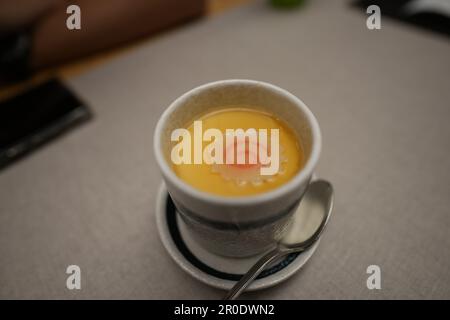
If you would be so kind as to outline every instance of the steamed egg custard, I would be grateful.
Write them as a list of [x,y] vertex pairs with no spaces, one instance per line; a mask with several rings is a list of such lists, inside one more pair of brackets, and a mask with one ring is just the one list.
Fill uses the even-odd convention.
[[[224,108],[204,115],[194,120],[185,127],[193,141],[199,134],[199,126],[201,122],[201,130],[206,133],[208,129],[217,129],[223,136],[220,153],[214,152],[223,161],[211,163],[211,161],[172,163],[172,167],[177,176],[190,185],[202,191],[218,195],[231,197],[255,195],[275,189],[288,182],[303,167],[305,160],[301,142],[294,132],[285,122],[271,114],[243,106]],[[228,139],[230,129],[247,131],[249,129],[255,129],[257,133],[256,139],[251,139],[247,136],[243,139]],[[202,154],[206,154],[205,150],[213,139],[205,140],[203,135],[200,143],[197,139],[197,146],[201,145]],[[194,152],[194,142],[189,144],[192,156]],[[263,140],[263,133],[267,133],[267,138]],[[245,161],[236,161],[239,157]],[[276,163],[267,163],[268,159]],[[173,146],[179,141],[172,141]],[[269,166],[276,169],[269,171]],[[278,153],[277,158],[272,152]],[[265,159],[264,154],[268,155]]]

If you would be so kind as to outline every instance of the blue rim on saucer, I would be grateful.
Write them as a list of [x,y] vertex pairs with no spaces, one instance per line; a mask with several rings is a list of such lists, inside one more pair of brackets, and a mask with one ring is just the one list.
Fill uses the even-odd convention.
[[[171,237],[180,252],[192,265],[206,273],[218,278],[226,280],[237,281],[244,275],[242,274],[238,274],[223,272],[211,267],[200,260],[192,253],[186,245],[181,236],[177,221],[177,215],[175,206],[170,196],[167,194],[166,201],[166,219]],[[261,279],[271,275],[281,270],[287,266],[293,261],[295,260],[299,253],[293,253],[288,255],[278,263],[263,271],[256,279]]]
[[[248,266],[256,263],[260,256],[245,258],[230,258],[218,256],[203,249],[198,245],[192,245],[196,242],[187,238],[186,230],[182,228],[183,221],[178,216],[175,206],[166,189],[164,183],[162,183],[157,197],[156,210],[157,225],[161,241],[171,257],[182,269],[195,278],[204,283],[217,288],[228,290],[236,283],[249,268]],[[264,270],[253,282],[247,290],[251,291],[266,288],[277,284],[287,279],[300,269],[313,254],[318,245],[319,241],[315,245],[308,250],[302,253],[294,253],[287,256]],[[236,265],[242,264],[239,268],[242,272],[233,272],[233,270],[220,270],[203,259],[202,255],[207,254],[209,259],[213,260],[223,268],[225,268],[221,262],[225,260],[229,263]]]

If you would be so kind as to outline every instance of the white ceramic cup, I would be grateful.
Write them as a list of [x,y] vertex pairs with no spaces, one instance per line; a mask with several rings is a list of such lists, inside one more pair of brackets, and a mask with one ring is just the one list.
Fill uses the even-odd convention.
[[[302,101],[287,91],[271,84],[258,81],[237,79],[213,82],[192,89],[175,100],[163,113],[156,126],[154,137],[154,153],[168,191],[181,217],[198,243],[210,251],[221,255],[239,257],[257,254],[269,248],[282,237],[300,200],[307,188],[320,155],[321,147],[321,135],[318,123],[315,117]],[[184,126],[208,112],[229,106],[238,105],[253,106],[259,110],[268,112],[285,121],[295,132],[302,144],[306,159],[305,165],[291,180],[274,190],[255,195],[238,197],[229,197],[212,194],[196,189],[179,178],[171,168],[170,152],[172,145],[170,137],[173,130]]]

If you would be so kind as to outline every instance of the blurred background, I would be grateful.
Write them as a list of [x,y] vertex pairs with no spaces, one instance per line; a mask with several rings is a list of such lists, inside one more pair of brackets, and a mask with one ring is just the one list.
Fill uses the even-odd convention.
[[[80,73],[134,48],[150,37],[154,37],[193,20],[212,17],[233,8],[252,2],[252,0],[190,0],[186,1],[166,0],[139,0],[85,1],[47,0],[38,1],[28,0],[9,1],[0,0],[0,99],[13,95],[25,87],[54,76],[68,77]],[[383,7],[383,15],[393,17],[450,36],[449,4],[447,0],[426,1],[428,0],[374,1],[359,0],[349,2],[364,11],[370,5],[378,5]],[[75,31],[62,27],[70,15],[67,9],[69,5],[76,5],[82,9],[82,29]],[[300,9],[308,0],[266,0],[267,5],[283,10]]]
[[[252,2],[252,0],[192,0],[186,1],[166,0],[139,0],[85,1],[47,0],[38,1],[28,0],[9,1],[0,0],[0,100],[13,95],[25,88],[33,85],[47,78],[57,76],[67,77],[75,75],[135,48],[147,38],[155,36],[193,20],[212,17],[233,8]],[[374,1],[359,0],[350,2],[354,5],[360,6],[363,11],[370,5],[381,5],[385,16],[392,17],[450,36],[449,8],[450,4],[447,0],[426,1],[428,0]],[[82,13],[83,28],[75,32],[60,26],[65,25],[68,16],[67,7],[73,4],[83,8]],[[266,0],[267,4],[282,10],[298,9],[304,5],[307,0]]]
[[[81,1],[49,0],[38,1],[26,0],[12,1],[0,0],[0,99],[11,96],[27,87],[32,86],[48,78],[56,76],[66,77],[75,75],[133,49],[149,37],[154,37],[163,32],[180,26],[191,21],[217,15],[237,6],[248,3],[252,0],[190,0],[186,1],[166,0],[145,0]],[[82,10],[82,28],[75,32],[64,27],[69,14],[65,11],[70,4],[78,5]],[[281,0],[280,3],[295,6],[303,1],[285,1]]]

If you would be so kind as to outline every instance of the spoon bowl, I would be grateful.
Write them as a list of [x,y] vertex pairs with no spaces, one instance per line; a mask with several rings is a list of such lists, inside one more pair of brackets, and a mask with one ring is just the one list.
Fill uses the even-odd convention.
[[292,219],[291,225],[286,233],[280,241],[278,245],[291,249],[300,249],[305,247],[309,247],[318,240],[323,231],[325,226],[328,222],[333,204],[333,189],[331,184],[324,180],[318,180],[313,182],[309,185],[305,195],[302,199],[297,210]]
[[328,181],[322,180],[316,180],[310,184],[300,203],[298,208],[294,215],[289,229],[274,249],[270,251],[257,261],[255,265],[237,282],[224,298],[226,300],[232,300],[237,298],[248,286],[264,269],[270,263],[288,254],[296,252],[302,252],[308,249],[318,240],[325,229],[330,217],[333,205],[333,187]]

